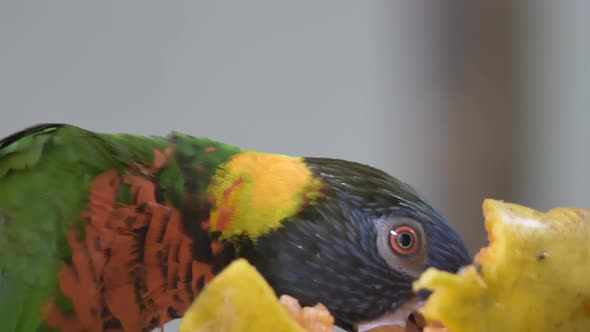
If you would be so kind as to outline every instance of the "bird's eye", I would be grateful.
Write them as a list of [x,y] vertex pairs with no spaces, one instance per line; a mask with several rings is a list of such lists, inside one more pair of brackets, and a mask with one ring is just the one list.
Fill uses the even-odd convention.
[[394,216],[388,216],[381,219],[376,222],[377,232],[377,237],[376,242],[379,253],[389,266],[397,270],[402,270],[415,277],[419,276],[422,271],[428,257],[428,239],[421,224],[414,219],[406,217]]
[[389,239],[390,245],[393,250],[398,254],[403,255],[410,255],[416,252],[419,247],[419,238],[417,235],[415,230],[411,227],[406,225],[402,225],[390,230]]

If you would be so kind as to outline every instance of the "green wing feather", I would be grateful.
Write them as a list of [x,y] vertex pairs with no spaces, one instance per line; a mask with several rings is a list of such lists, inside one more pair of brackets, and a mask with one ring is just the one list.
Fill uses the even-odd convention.
[[57,273],[60,261],[71,255],[65,239],[68,229],[80,223],[80,215],[88,200],[89,184],[97,174],[112,168],[120,169],[135,161],[151,162],[153,158],[153,144],[145,144],[154,141],[126,135],[110,136],[96,134],[73,126],[55,125],[41,125],[16,133],[0,142],[0,269],[2,276],[0,287],[0,320],[4,331],[31,331],[40,324],[42,303],[57,289]]

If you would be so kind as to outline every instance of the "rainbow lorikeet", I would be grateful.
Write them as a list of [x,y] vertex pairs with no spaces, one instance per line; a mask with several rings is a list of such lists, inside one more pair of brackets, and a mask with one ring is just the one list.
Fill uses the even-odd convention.
[[304,305],[324,304],[335,317],[337,325],[349,330],[360,329],[358,323],[381,320],[417,296],[412,291],[412,283],[427,266],[454,272],[471,261],[463,240],[445,218],[408,185],[373,167],[345,160],[295,157],[245,150],[205,138],[199,138],[175,132],[166,137],[151,137],[123,134],[103,134],[64,124],[43,124],[22,130],[0,141],[0,322],[3,331],[148,331],[182,315],[208,281],[236,258],[241,257],[252,263],[268,281],[277,295],[287,294],[297,298]]

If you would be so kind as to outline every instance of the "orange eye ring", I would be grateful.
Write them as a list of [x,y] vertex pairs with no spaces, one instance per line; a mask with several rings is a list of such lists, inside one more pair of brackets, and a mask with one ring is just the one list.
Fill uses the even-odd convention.
[[416,252],[419,247],[419,238],[416,232],[412,227],[405,225],[390,230],[389,240],[391,248],[398,254],[403,255],[410,255]]

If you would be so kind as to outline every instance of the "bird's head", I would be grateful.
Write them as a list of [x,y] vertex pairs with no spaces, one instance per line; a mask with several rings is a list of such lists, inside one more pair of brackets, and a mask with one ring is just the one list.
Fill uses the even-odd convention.
[[471,261],[464,242],[444,217],[415,192],[411,187],[382,171],[366,165],[334,159],[306,158],[305,162],[314,175],[323,185],[323,197],[283,222],[281,226],[258,238],[255,244],[242,252],[258,268],[279,295],[286,294],[297,297],[303,305],[325,304],[335,318],[337,325],[348,330],[366,330],[373,326],[392,324],[391,319],[399,320],[400,314],[404,321],[415,307],[407,305],[421,296],[412,292],[412,282],[428,267],[454,272]]

